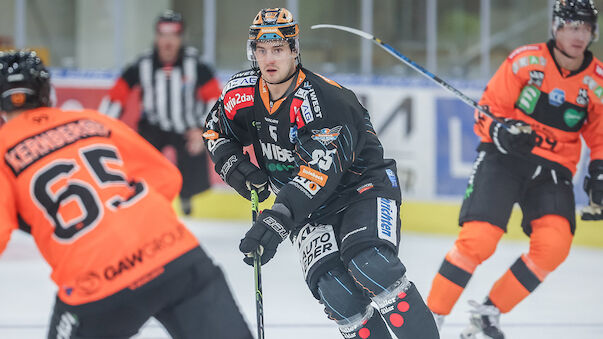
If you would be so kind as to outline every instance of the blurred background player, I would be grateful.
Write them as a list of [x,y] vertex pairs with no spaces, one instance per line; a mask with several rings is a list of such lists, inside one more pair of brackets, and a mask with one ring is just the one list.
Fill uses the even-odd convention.
[[603,64],[587,49],[597,37],[597,10],[592,2],[587,0],[556,0],[553,9],[552,38],[549,42],[520,47],[510,54],[489,82],[480,102],[494,114],[505,119],[510,130],[478,112],[474,130],[482,141],[461,209],[459,222],[462,229],[453,247],[447,254],[434,280],[427,303],[441,325],[444,315],[449,314],[468,282],[477,266],[491,256],[506,228],[514,203],[519,203],[523,213],[522,228],[530,238],[529,252],[520,256],[494,285],[484,303],[470,302],[473,307],[470,326],[462,333],[461,338],[473,338],[481,332],[488,338],[505,338],[499,326],[499,314],[508,312],[538,287],[541,282],[565,260],[569,252],[576,226],[576,215],[572,181],[581,152],[581,135],[590,149],[589,177],[585,182],[585,189],[590,199],[591,208],[581,216],[585,220],[603,220],[600,207],[603,203],[603,107],[600,90],[603,82]]
[[48,107],[50,87],[49,73],[34,52],[21,51],[0,53],[0,114],[6,122],[0,129],[0,152],[4,160],[0,164],[0,251],[4,250],[13,230],[19,228],[32,235],[41,253],[52,269],[51,279],[59,286],[47,338],[127,338],[133,336],[150,317],[155,317],[173,338],[229,338],[252,339],[251,334],[236,305],[220,268],[214,265],[199,245],[197,240],[176,217],[171,205],[182,184],[180,173],[167,159],[126,125],[92,110],[68,111]]
[[118,119],[122,113],[132,89],[138,85],[141,89],[141,107],[142,113],[138,126],[138,133],[159,150],[167,146],[174,146],[177,157],[177,165],[183,176],[183,185],[180,194],[181,207],[184,214],[191,215],[191,197],[208,189],[210,185],[207,164],[208,158],[203,144],[201,128],[205,119],[205,114],[219,96],[221,90],[217,79],[210,68],[201,61],[198,52],[195,48],[183,45],[184,22],[181,14],[168,10],[157,18],[155,26],[155,42],[153,50],[143,55],[135,62],[126,68],[109,93],[109,98],[102,101],[99,111]]
[[[400,223],[399,212],[401,196],[395,161],[383,158],[383,150],[371,124],[369,115],[352,92],[331,80],[303,68],[300,62],[299,27],[290,12],[282,7],[260,10],[250,27],[247,54],[254,68],[234,74],[226,86],[227,90],[209,113],[204,136],[216,169],[223,179],[243,196],[249,199],[251,187],[258,190],[261,201],[269,196],[268,184],[276,195],[276,201],[271,209],[264,210],[242,240],[239,249],[247,255],[243,261],[252,266],[253,259],[248,255],[260,248],[262,252],[261,261],[263,265],[275,255],[278,245],[291,234],[292,240],[298,250],[305,279],[314,296],[322,303],[329,318],[336,322],[344,338],[391,338],[386,323],[399,338],[439,338],[434,320],[417,289],[405,274],[406,269],[397,256],[400,237]],[[259,168],[252,164],[241,150],[247,145],[253,145]],[[380,308],[372,308],[371,300]]]

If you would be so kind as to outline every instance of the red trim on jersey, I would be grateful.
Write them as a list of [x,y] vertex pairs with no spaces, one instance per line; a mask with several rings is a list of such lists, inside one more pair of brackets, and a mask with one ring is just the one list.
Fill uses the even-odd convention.
[[111,101],[119,101],[123,108],[124,106],[125,108],[131,89],[128,84],[124,79],[120,77],[116,82],[112,88],[110,89],[109,94]]
[[197,97],[202,100],[206,102],[218,99],[221,94],[221,90],[220,85],[218,80],[214,77],[198,88],[197,93]]

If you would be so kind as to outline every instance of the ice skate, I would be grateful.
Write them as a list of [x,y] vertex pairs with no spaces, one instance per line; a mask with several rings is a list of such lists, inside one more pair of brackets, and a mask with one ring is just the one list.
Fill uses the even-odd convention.
[[473,339],[478,338],[478,334],[482,333],[481,338],[500,339],[504,339],[505,337],[503,333],[500,329],[500,312],[496,306],[492,305],[481,304],[470,299],[469,303],[474,309],[470,310],[471,314],[470,321],[470,325],[464,329],[460,336],[461,339]]

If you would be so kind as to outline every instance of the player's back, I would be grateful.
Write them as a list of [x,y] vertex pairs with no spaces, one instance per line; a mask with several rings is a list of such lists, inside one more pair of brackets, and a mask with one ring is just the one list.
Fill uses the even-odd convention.
[[[198,241],[178,220],[171,206],[171,200],[175,197],[181,186],[181,174],[155,149],[125,125],[94,111],[64,111],[54,108],[40,108],[22,113],[0,128],[0,152],[5,159],[0,165],[0,175],[5,177],[0,183],[7,185],[6,192],[14,202],[14,210],[21,219],[20,224],[30,231],[44,257],[53,269],[52,278],[59,287],[58,296],[67,304],[79,304],[96,300],[147,280],[161,273],[164,265],[196,246]],[[14,223],[17,217],[0,217],[2,222]]]

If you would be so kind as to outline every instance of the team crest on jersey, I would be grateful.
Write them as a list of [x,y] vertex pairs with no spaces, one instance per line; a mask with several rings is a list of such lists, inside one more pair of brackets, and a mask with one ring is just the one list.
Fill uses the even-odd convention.
[[562,105],[565,100],[565,92],[560,89],[556,88],[550,92],[549,95],[549,104],[553,106],[558,107]]
[[311,138],[314,140],[318,141],[323,145],[327,145],[332,142],[336,140],[340,134],[340,132],[342,128],[342,126],[335,126],[337,127],[329,128],[325,128],[318,130],[312,130],[313,134]]
[[544,76],[544,72],[540,71],[533,70],[529,72],[530,79],[528,83],[529,84],[534,85],[538,87],[541,87],[543,82]]

